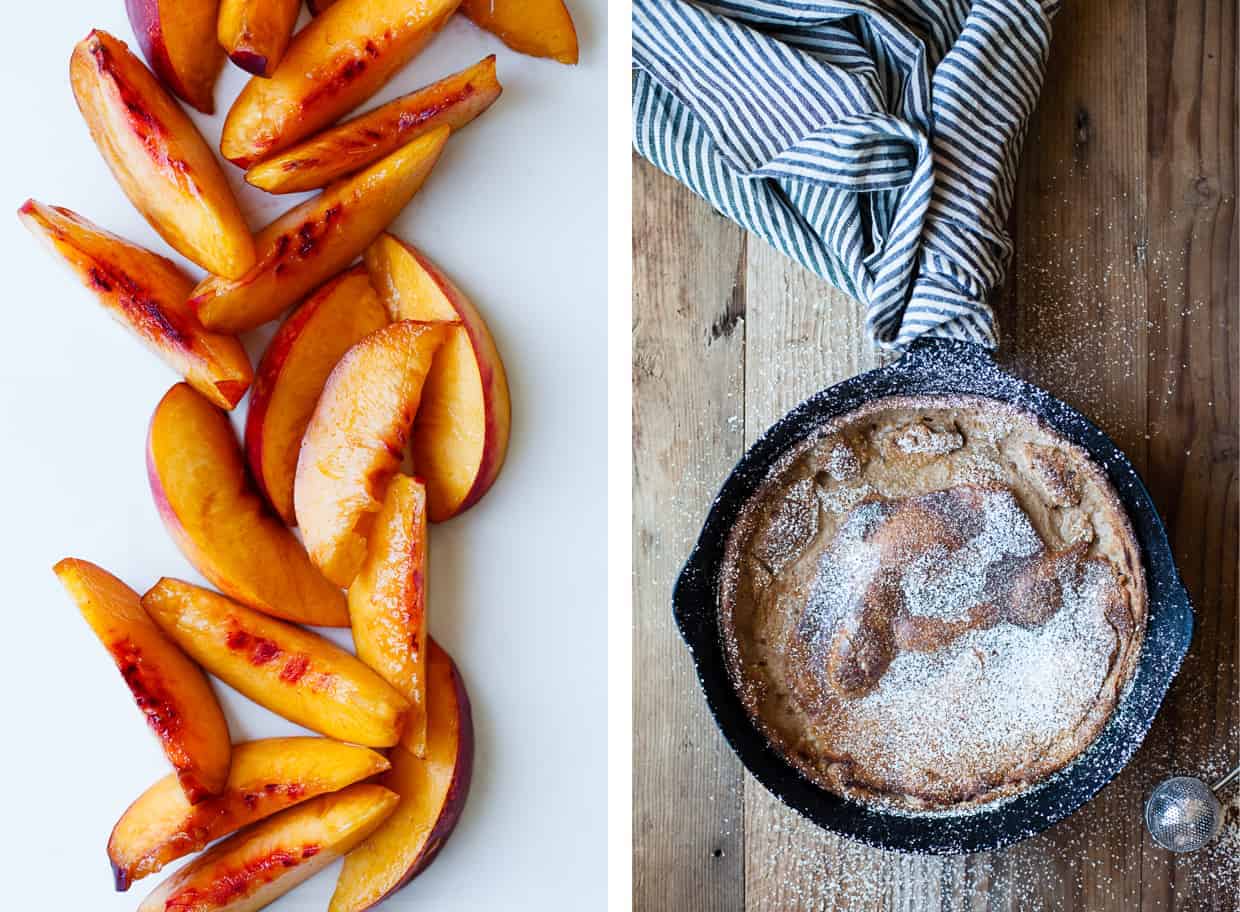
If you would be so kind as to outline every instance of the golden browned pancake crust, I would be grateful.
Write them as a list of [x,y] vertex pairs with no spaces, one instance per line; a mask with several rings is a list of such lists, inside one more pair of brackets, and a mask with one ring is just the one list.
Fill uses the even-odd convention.
[[1070,763],[1091,743],[1110,717],[1137,664],[1148,606],[1139,552],[1126,516],[1105,476],[1084,451],[1054,433],[1031,414],[994,400],[969,397],[889,397],[839,417],[784,456],[745,507],[728,540],[721,589],[720,620],[732,680],[755,723],[805,776],[836,794],[909,812],[961,811],[1017,794]]

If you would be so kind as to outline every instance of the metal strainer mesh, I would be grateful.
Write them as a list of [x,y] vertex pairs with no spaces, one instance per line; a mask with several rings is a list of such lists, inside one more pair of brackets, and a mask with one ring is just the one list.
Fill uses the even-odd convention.
[[1211,789],[1201,780],[1190,777],[1173,777],[1158,785],[1147,802],[1145,812],[1146,825],[1154,841],[1163,848],[1177,852],[1189,852],[1201,849],[1217,836],[1223,824],[1222,808],[1219,801]]

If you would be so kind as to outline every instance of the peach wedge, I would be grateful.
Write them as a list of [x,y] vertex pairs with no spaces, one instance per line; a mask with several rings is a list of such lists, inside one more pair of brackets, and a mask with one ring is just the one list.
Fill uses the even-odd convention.
[[407,446],[410,425],[419,405],[422,387],[434,356],[451,327],[401,321],[375,332],[350,349],[330,375],[304,435],[294,485],[294,508],[310,557],[329,579],[344,587],[352,583],[367,553],[366,537],[382,502],[388,482],[396,474]]
[[216,406],[233,409],[252,383],[252,369],[244,348],[235,337],[207,331],[186,302],[194,282],[172,261],[109,233],[69,210],[28,200],[19,210],[19,217],[32,233],[44,240],[70,267],[114,319],[134,332],[147,346]]
[[139,912],[253,912],[269,904],[338,859],[376,830],[399,802],[398,796],[380,785],[358,784],[289,809],[221,842],[167,879],[139,905]]
[[227,416],[186,384],[177,384],[163,397],[151,419],[147,451],[148,478],[163,523],[189,561],[211,582],[232,597],[269,614],[302,623],[323,626],[348,626],[348,614],[344,594],[315,568],[297,539],[266,506],[248,478],[241,449]]
[[412,432],[413,465],[428,487],[430,521],[437,523],[456,515],[478,502],[498,477],[507,452],[511,420],[510,396],[504,366],[485,322],[475,306],[424,254],[387,233],[383,235],[368,249],[365,257],[372,281],[394,319],[425,321],[457,321],[437,355],[428,375]]
[[189,805],[172,775],[156,782],[132,803],[114,827],[107,846],[118,890],[126,890],[136,881],[157,872],[172,861],[200,850],[210,843],[295,804],[340,789],[390,768],[384,756],[368,748],[317,737],[293,737],[256,740],[237,744],[233,750],[231,769],[222,793],[197,805]]
[[578,60],[578,42],[574,24],[563,0],[463,0],[460,11],[480,27],[498,36],[506,45],[524,54],[554,59],[565,64],[576,64]]
[[366,336],[388,324],[387,312],[370,284],[365,267],[358,266],[327,283],[293,311],[273,337],[259,365],[249,404],[245,433],[245,449],[252,474],[268,500],[289,526],[295,524],[293,505],[294,476],[303,434],[329,374],[346,351]]
[[400,796],[399,804],[382,826],[346,857],[328,912],[361,912],[383,901],[428,867],[454,829],[465,805],[472,777],[474,740],[470,703],[458,669],[444,651],[431,640],[429,656],[429,740],[425,759],[418,759],[399,746],[391,752],[391,770],[379,781]]
[[86,561],[67,557],[56,564],[53,570],[71,596],[95,634],[106,647],[174,769],[179,795],[192,806],[222,791],[230,770],[231,744],[228,727],[218,700],[201,670],[164,635],[143,610],[138,594],[111,574]]
[[218,40],[234,64],[257,76],[269,77],[283,56],[292,36],[301,6],[301,0],[221,0],[218,21]]
[[142,605],[164,631],[207,670],[259,704],[293,722],[332,738],[373,747],[388,747],[398,742],[409,706],[408,701],[358,659],[320,635],[274,619],[232,601],[212,591],[177,580],[164,578],[142,597]]
[[392,480],[374,524],[367,557],[347,593],[356,655],[408,699],[411,705],[401,744],[420,758],[425,755],[426,735],[427,572],[427,523],[426,490],[421,481],[400,474]]
[[228,277],[242,276],[253,264],[255,256],[253,239],[217,160],[187,115],[127,46],[106,32],[94,30],[74,48],[69,77],[75,97],[95,143],[124,192],[153,228],[176,250],[211,273]]
[[319,195],[290,210],[263,229],[256,238],[259,259],[245,275],[233,280],[211,276],[194,290],[191,302],[204,325],[219,331],[240,332],[272,320],[300,298],[351,263],[400,212],[420,188],[439,157],[450,131],[445,125],[404,146],[363,171],[330,185]]
[[152,69],[164,84],[188,104],[207,115],[214,114],[214,86],[224,60],[224,52],[216,40],[219,0],[126,0],[125,4],[131,26],[144,56]]
[[220,150],[225,158],[246,169],[324,128],[371,96],[428,43],[455,11],[461,0],[424,0],[415,4],[405,0],[340,0],[298,33],[269,79],[252,78],[231,107],[223,127]]
[[499,96],[502,90],[495,73],[495,59],[493,55],[472,66],[329,129],[294,147],[251,168],[244,178],[251,184],[272,193],[301,192],[321,187],[333,180],[361,169],[438,126],[445,125],[456,131],[484,112]]

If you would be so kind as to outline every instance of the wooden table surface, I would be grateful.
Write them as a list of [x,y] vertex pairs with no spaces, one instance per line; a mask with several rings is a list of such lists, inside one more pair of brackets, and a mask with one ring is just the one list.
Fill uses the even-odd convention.
[[635,616],[634,868],[636,909],[652,912],[839,910],[1240,910],[1240,866],[1223,851],[1240,852],[1240,841],[1180,860],[1154,846],[1143,831],[1140,808],[1153,783],[1172,770],[1214,775],[1236,761],[1240,748],[1237,593],[1240,318],[1238,311],[1236,172],[1236,0],[1067,2],[1057,20],[1048,76],[1024,149],[1012,225],[1017,251],[997,306],[1003,331],[1000,362],[1092,416],[1130,456],[1147,483],[1169,529],[1179,567],[1196,607],[1198,625],[1192,651],[1144,745],[1130,766],[1088,806],[1051,830],[1003,852],[945,859],[885,854],[824,833],[775,800],[749,776],[723,742],[711,719],[672,621],[670,589],[720,483],[747,446],[788,409],[815,391],[880,363],[864,339],[855,303],[725,220],[690,192],[639,159],[634,166],[634,496]]

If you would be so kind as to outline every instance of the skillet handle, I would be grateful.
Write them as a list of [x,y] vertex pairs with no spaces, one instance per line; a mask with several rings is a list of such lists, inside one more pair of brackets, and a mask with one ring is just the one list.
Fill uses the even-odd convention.
[[958,340],[922,336],[910,344],[905,353],[905,357],[912,355],[918,359],[935,360],[952,364],[973,363],[981,365],[994,365],[992,350],[979,344]]
[[991,350],[979,344],[950,339],[922,337],[914,341],[899,360],[888,368],[900,377],[907,392],[935,392],[941,389],[950,390],[959,386],[958,380],[990,380],[996,382],[1009,378],[1000,369],[993,357]]

